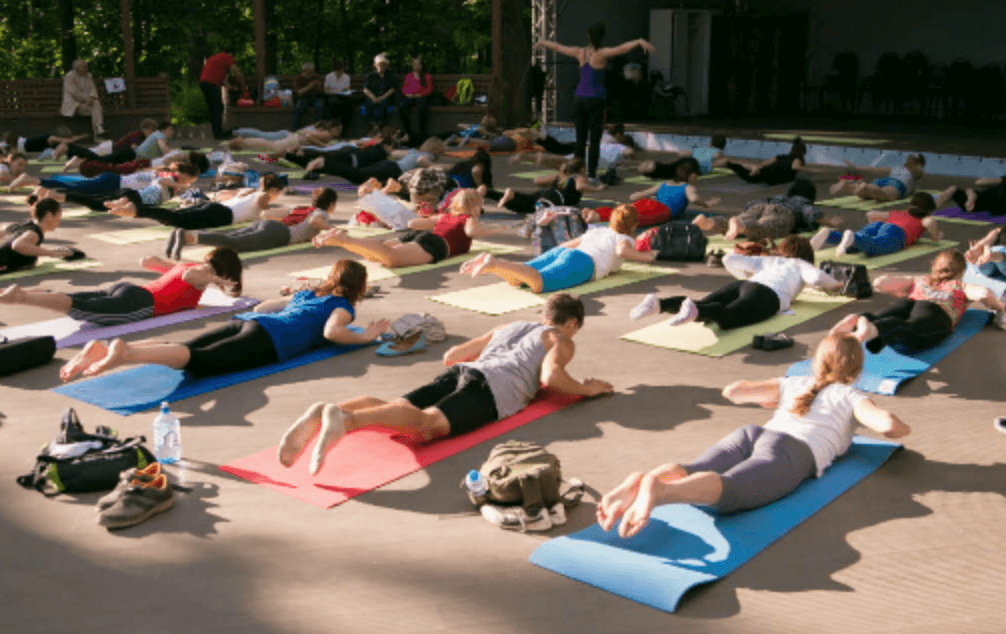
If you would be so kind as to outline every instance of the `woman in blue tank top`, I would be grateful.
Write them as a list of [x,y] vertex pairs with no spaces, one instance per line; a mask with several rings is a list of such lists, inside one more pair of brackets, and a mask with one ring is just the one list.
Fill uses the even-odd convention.
[[630,200],[634,201],[644,198],[653,198],[668,207],[671,211],[671,219],[677,219],[684,213],[689,203],[705,208],[709,208],[719,203],[719,198],[704,200],[699,194],[696,187],[699,170],[699,164],[695,159],[690,158],[682,160],[676,169],[674,180],[667,183],[662,183],[630,195]]
[[[580,66],[580,80],[575,91],[575,111],[576,143],[573,156],[582,159],[586,158],[589,178],[595,179],[598,165],[606,94],[604,79],[605,67],[608,59],[626,54],[638,46],[649,52],[656,51],[655,47],[643,39],[632,40],[615,47],[600,47],[606,30],[604,24],[599,23],[587,29],[588,43],[586,47],[571,47],[562,45],[552,41],[539,41],[537,45],[567,56],[576,58]],[[587,156],[586,148],[588,133],[590,140],[590,152]]]

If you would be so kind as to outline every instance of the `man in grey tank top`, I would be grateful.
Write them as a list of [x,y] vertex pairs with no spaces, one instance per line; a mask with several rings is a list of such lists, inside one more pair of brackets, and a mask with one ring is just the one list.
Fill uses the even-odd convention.
[[410,434],[424,442],[450,435],[459,435],[512,415],[526,407],[542,385],[567,394],[594,396],[612,392],[614,388],[608,383],[597,379],[575,380],[564,369],[575,353],[572,338],[583,325],[584,307],[578,298],[564,293],[550,296],[540,323],[520,321],[498,327],[482,336],[452,347],[444,354],[444,363],[451,367],[429,383],[392,402],[387,402],[371,397],[361,397],[335,404],[315,403],[286,432],[280,444],[279,461],[290,467],[320,427],[321,435],[312,455],[310,471],[315,474],[322,468],[326,452],[347,432],[366,427],[377,426]]

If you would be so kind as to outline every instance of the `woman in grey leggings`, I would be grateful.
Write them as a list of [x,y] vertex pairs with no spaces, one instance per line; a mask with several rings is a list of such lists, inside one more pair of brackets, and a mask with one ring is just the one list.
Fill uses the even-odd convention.
[[282,209],[263,211],[263,218],[243,227],[224,232],[174,230],[168,240],[165,251],[169,257],[178,260],[183,247],[189,245],[205,245],[230,248],[239,253],[267,250],[310,241],[323,230],[330,228],[329,218],[337,203],[337,193],[329,188],[316,188],[312,194],[312,206],[294,208],[288,212]]
[[664,464],[647,473],[634,472],[620,485],[603,497],[597,508],[597,521],[605,531],[611,530],[621,517],[618,534],[625,539],[635,535],[645,526],[654,507],[661,504],[684,503],[715,507],[722,514],[763,506],[784,497],[810,477],[820,477],[833,460],[844,454],[850,446],[856,421],[889,438],[904,437],[911,429],[894,415],[880,408],[868,397],[852,387],[862,370],[863,353],[860,341],[848,334],[830,334],[819,344],[813,360],[813,375],[808,377],[791,377],[757,382],[739,381],[726,387],[722,395],[737,404],[752,403],[776,410],[773,418],[764,426],[744,426],[726,437],[689,464]]

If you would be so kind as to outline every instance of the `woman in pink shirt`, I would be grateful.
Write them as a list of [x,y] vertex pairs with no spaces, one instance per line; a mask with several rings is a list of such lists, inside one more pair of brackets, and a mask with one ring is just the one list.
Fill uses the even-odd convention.
[[[430,74],[425,71],[422,61],[418,56],[412,59],[412,72],[406,75],[402,88],[401,117],[404,131],[408,138],[409,145],[414,147],[428,136],[427,122],[428,118],[428,98],[432,91],[432,79]],[[418,137],[413,135],[411,121],[411,113],[413,108],[417,109],[419,121],[419,132]]]

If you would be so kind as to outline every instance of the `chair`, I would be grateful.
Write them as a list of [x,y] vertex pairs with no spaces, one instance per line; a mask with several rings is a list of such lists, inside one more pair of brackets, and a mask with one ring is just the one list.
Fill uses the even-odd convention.
[[[653,102],[663,104],[664,116],[672,116],[675,111],[675,101],[680,97],[684,97],[685,112],[686,116],[690,116],[689,100],[686,91],[681,87],[664,80],[662,72],[658,70],[654,70],[650,72],[650,82],[652,86],[652,92]],[[669,105],[671,114],[666,113]]]

